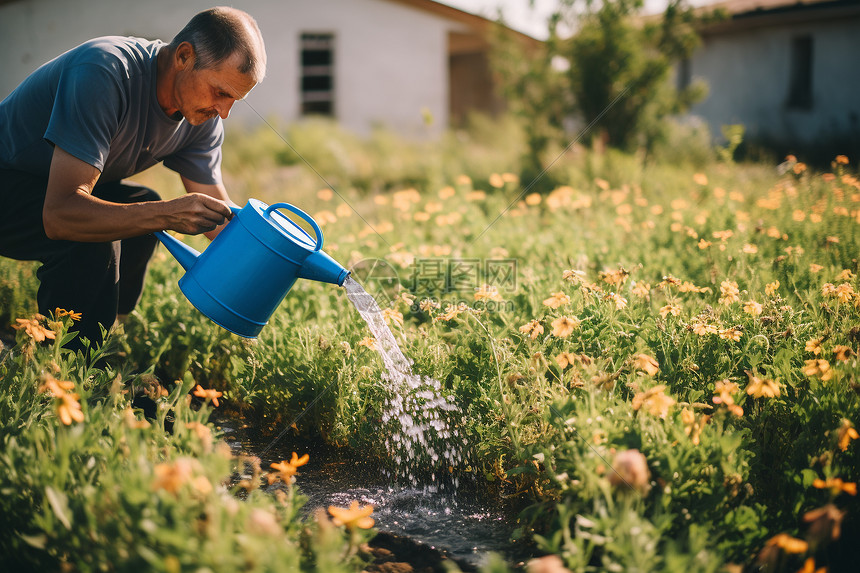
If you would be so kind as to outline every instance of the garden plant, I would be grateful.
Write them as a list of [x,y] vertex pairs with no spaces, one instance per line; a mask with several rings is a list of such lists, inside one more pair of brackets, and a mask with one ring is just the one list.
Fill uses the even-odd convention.
[[[518,179],[521,132],[501,121],[497,138],[486,124],[423,148],[381,132],[361,143],[322,123],[292,129],[289,138],[331,185],[322,183],[265,131],[233,136],[227,143],[242,160],[224,166],[235,194],[300,205],[322,225],[328,251],[375,297],[392,332],[416,372],[439,381],[440,391],[461,413],[456,423],[465,457],[455,465],[421,459],[425,479],[453,476],[460,485],[518,502],[522,508],[512,542],[525,545],[543,567],[578,571],[844,571],[860,559],[855,541],[859,537],[860,421],[860,183],[850,157],[813,169],[794,157],[756,164],[737,163],[708,149],[687,161],[573,146],[538,181]],[[301,512],[303,451],[267,468],[251,453],[226,448],[209,416],[214,409],[275,435],[285,429],[369,458],[395,475],[381,418],[390,395],[370,332],[340,288],[311,281],[298,281],[256,341],[242,339],[209,322],[186,301],[176,285],[183,269],[162,250],[154,257],[142,303],[90,359],[60,348],[77,309],[59,309],[51,316],[36,316],[34,266],[0,260],[0,317],[8,345],[0,359],[0,561],[44,570],[362,570],[368,558],[361,545],[373,537],[372,507],[357,503],[309,516]],[[142,174],[141,181],[166,188],[167,175],[157,170]],[[157,406],[149,418],[132,403],[143,394]],[[517,567],[498,560],[485,567],[500,571]],[[184,237],[202,250],[204,239]]]

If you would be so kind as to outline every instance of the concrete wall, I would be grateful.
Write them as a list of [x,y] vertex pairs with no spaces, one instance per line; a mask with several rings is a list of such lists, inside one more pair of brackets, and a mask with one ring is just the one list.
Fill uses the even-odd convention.
[[[238,102],[233,110],[234,121],[259,122],[251,106],[264,117],[287,121],[298,119],[300,109],[299,42],[302,32],[327,32],[335,35],[335,114],[344,126],[358,133],[366,133],[375,125],[385,125],[404,135],[422,137],[435,134],[449,122],[448,32],[460,29],[463,25],[399,3],[385,0],[236,0],[230,5],[248,11],[259,23],[267,46],[268,68],[266,80],[252,91],[246,103]],[[66,50],[90,38],[103,35],[132,35],[169,41],[195,13],[218,3],[210,0],[16,0],[0,6],[0,98],[4,97],[35,68]],[[431,128],[423,125],[422,110],[427,109],[436,121]]]
[[[703,44],[691,60],[692,80],[704,79],[709,87],[709,97],[693,108],[692,113],[706,119],[715,135],[719,135],[721,125],[736,123],[745,124],[749,138],[760,138],[783,143],[809,144],[860,133],[860,68],[853,60],[860,51],[860,17],[816,22],[801,22],[777,26],[755,27],[706,36]],[[797,109],[787,106],[790,79],[792,39],[805,35],[812,36],[812,105],[810,109]]]

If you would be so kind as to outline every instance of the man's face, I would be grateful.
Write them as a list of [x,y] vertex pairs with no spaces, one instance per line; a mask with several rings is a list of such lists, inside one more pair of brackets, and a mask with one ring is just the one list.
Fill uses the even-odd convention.
[[191,64],[178,72],[175,87],[174,99],[180,113],[191,125],[199,125],[216,116],[226,119],[235,101],[244,98],[256,84],[251,77],[238,71],[240,55],[233,55],[216,67],[207,69],[195,70]]

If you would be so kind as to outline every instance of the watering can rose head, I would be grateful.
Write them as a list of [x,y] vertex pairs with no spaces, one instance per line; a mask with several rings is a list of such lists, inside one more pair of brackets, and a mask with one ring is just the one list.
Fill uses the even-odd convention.
[[[307,213],[288,203],[278,203],[271,206],[252,198],[244,208],[233,208],[234,216],[223,230],[201,254],[163,231],[155,234],[187,272],[179,281],[180,289],[194,306],[213,321],[228,330],[246,338],[255,338],[297,279],[302,278],[342,285],[350,272],[323,251],[323,236],[318,224]],[[309,224],[314,232],[314,237],[279,210],[290,211]]]

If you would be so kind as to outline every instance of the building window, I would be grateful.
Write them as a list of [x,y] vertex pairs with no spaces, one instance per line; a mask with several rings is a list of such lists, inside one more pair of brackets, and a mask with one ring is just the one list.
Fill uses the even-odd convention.
[[676,88],[680,93],[690,87],[692,79],[692,67],[690,58],[686,57],[678,62],[676,70]]
[[319,115],[334,116],[334,34],[303,33],[301,37],[301,111],[303,115]]
[[803,36],[792,39],[789,85],[787,104],[791,108],[807,110],[812,109],[813,99],[813,87],[812,83],[813,73],[813,42],[811,36]]

